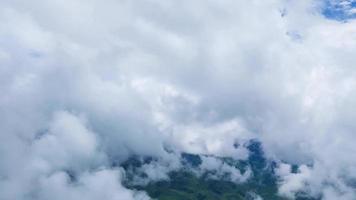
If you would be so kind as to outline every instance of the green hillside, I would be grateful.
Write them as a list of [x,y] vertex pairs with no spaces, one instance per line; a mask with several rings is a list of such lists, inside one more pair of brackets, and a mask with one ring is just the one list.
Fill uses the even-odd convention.
[[[181,161],[184,167],[180,170],[169,172],[169,180],[163,180],[149,183],[143,186],[137,185],[131,185],[127,181],[127,187],[134,189],[146,191],[151,198],[159,200],[263,200],[287,200],[287,198],[278,195],[278,179],[274,172],[276,166],[275,162],[266,160],[259,142],[252,141],[247,147],[250,152],[248,160],[243,161],[230,158],[216,158],[237,169],[242,173],[248,168],[252,173],[250,178],[246,181],[242,183],[233,182],[223,177],[216,179],[209,178],[209,175],[216,173],[216,171],[207,171],[201,175],[197,175],[194,171],[202,162],[201,157],[197,155],[183,153],[181,156]],[[149,163],[155,159],[150,158],[140,159],[131,158],[121,166],[125,169],[133,169],[138,168],[144,163]],[[318,200],[304,195],[300,193],[296,200]],[[135,170],[131,171],[131,173],[135,173]],[[130,173],[127,178],[130,179]]]

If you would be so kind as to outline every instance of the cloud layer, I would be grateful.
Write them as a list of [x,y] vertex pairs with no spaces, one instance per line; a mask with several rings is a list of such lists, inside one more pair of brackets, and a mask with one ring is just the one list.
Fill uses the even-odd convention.
[[[90,199],[103,199],[110,195],[110,199],[148,199],[145,194],[127,189],[121,185],[122,169],[112,167],[112,163],[120,163],[133,155],[160,157],[167,162],[175,159],[170,152],[184,152],[246,159],[248,153],[244,147],[235,145],[252,138],[261,140],[268,157],[280,161],[302,165],[297,174],[292,174],[288,166],[280,165],[281,193],[291,197],[299,190],[305,190],[316,195],[322,194],[325,199],[355,199],[356,161],[352,154],[356,151],[355,141],[356,71],[354,67],[356,47],[356,20],[350,20],[345,23],[325,18],[322,14],[323,2],[310,0],[300,1],[273,0],[244,2],[230,0],[216,1],[108,0],[104,2],[99,0],[85,1],[81,0],[44,2],[36,0],[30,2],[1,0],[0,5],[0,150],[0,199],[46,199],[67,194],[69,199],[77,199],[84,194]],[[159,175],[152,172],[152,166],[146,166],[153,176]]]

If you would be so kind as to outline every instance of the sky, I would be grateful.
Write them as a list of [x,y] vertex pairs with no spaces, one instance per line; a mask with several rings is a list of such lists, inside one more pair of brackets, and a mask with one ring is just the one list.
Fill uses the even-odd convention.
[[[153,178],[165,178],[165,173],[179,168],[179,152],[229,157],[245,160],[249,152],[241,144],[251,139],[259,139],[268,158],[279,162],[278,173],[281,179],[279,194],[293,198],[298,191],[305,191],[313,195],[322,194],[325,200],[341,199],[346,200],[356,199],[355,187],[356,177],[356,109],[356,14],[355,0],[248,0],[193,0],[104,0],[64,0],[42,1],[0,0],[0,199],[36,200],[53,199],[76,199],[145,200],[150,198],[144,192],[127,189],[121,182],[126,173],[119,167],[112,167],[112,163],[121,163],[133,155],[158,157],[161,164],[155,167],[145,166]],[[206,157],[204,167],[208,169],[222,165]],[[291,164],[301,165],[298,174],[291,173]],[[72,183],[69,171],[77,175],[76,184]]]
[[348,20],[356,17],[356,1],[352,0],[328,0],[330,1],[326,1],[324,6],[322,14],[326,16],[327,18],[334,19],[341,21],[346,21]]

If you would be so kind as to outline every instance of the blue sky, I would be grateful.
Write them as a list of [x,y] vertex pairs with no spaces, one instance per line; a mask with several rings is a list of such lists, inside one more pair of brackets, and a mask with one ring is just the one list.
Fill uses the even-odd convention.
[[356,18],[356,1],[354,0],[329,0],[325,1],[325,6],[323,10],[323,14],[328,18],[342,21],[346,21],[350,19]]

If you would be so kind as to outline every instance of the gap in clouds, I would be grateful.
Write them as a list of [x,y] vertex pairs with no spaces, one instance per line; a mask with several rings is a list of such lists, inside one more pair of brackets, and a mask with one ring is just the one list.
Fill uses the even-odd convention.
[[323,15],[330,19],[332,19],[340,21],[345,21],[351,20],[356,18],[356,1],[354,0],[325,0],[324,4],[323,11],[322,10]]

